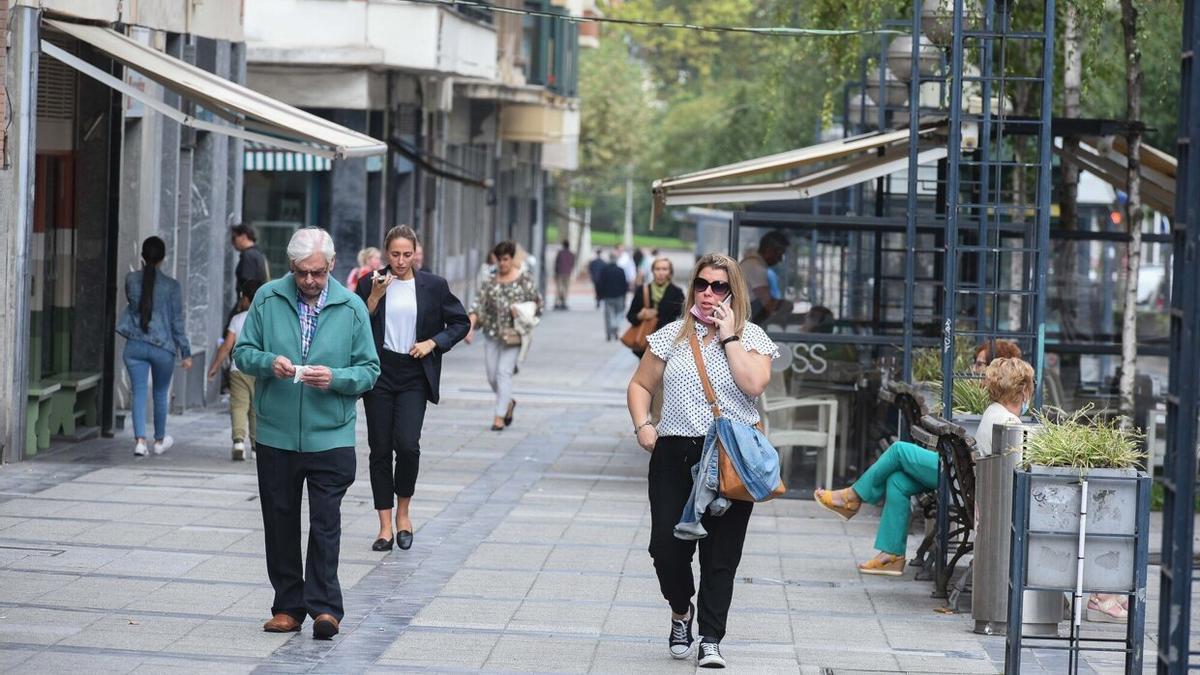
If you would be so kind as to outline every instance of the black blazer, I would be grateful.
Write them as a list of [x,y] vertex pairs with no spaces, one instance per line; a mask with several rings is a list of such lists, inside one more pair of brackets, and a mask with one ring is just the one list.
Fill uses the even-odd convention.
[[[429,386],[429,402],[436,404],[440,397],[440,376],[442,356],[466,336],[470,328],[469,318],[460,300],[451,292],[445,279],[432,273],[418,270],[414,275],[417,306],[416,342],[433,339],[436,345],[432,353],[421,361]],[[386,294],[379,302],[374,313],[369,315],[375,347],[378,352],[383,353],[386,312]],[[356,294],[366,303],[371,291],[371,275],[366,275],[357,283]]]
[[[669,324],[679,318],[682,314],[685,298],[682,290],[673,283],[669,283],[657,308],[658,310],[657,324],[654,328],[655,331]],[[637,318],[638,313],[644,308],[643,296],[645,285],[635,289],[630,307],[627,313],[627,319],[633,325],[637,325],[641,322]]]

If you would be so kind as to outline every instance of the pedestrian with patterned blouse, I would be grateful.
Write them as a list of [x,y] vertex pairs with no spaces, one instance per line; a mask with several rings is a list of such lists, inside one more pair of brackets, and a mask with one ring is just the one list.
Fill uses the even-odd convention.
[[502,431],[512,424],[516,402],[512,397],[512,382],[523,338],[514,321],[518,304],[529,302],[536,303],[536,314],[540,315],[543,308],[543,301],[531,276],[523,272],[513,261],[517,246],[511,241],[502,241],[494,247],[492,253],[496,260],[496,273],[481,283],[469,312],[471,329],[466,338],[467,343],[472,343],[476,329],[482,331],[484,337],[485,365],[489,384],[496,396],[492,431]]

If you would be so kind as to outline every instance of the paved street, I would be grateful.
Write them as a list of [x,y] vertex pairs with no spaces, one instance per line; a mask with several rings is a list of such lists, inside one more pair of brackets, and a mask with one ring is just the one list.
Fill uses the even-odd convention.
[[[422,471],[412,514],[417,527],[412,551],[371,552],[378,521],[371,507],[364,422],[359,422],[358,478],[344,502],[341,576],[348,608],[341,635],[331,642],[313,641],[308,630],[287,636],[261,632],[273,596],[266,577],[254,464],[228,461],[227,416],[218,410],[169,418],[178,445],[162,456],[134,459],[128,437],[83,443],[26,463],[0,467],[0,670],[18,672],[341,672],[390,671],[688,672],[695,660],[673,662],[666,654],[667,615],[646,550],[649,521],[644,479],[647,455],[631,441],[622,392],[636,362],[622,347],[602,340],[601,317],[581,295],[570,312],[548,312],[517,382],[516,422],[505,433],[492,432],[480,345],[462,346],[447,356],[442,405],[430,409],[424,432]],[[997,673],[1003,668],[1003,638],[973,635],[970,616],[941,613],[926,581],[860,577],[853,564],[871,555],[877,511],[843,524],[807,501],[781,500],[755,507],[723,650],[736,673],[900,672]],[[1064,672],[1066,657],[1041,654],[1027,656],[1028,672]],[[1153,596],[1148,631],[1153,636],[1157,608]],[[1151,595],[1157,595],[1158,571],[1151,568]]]

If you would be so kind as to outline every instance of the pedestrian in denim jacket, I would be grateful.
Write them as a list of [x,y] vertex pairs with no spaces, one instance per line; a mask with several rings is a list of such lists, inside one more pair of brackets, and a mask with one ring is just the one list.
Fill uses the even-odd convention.
[[154,454],[160,454],[172,445],[172,438],[166,434],[166,419],[170,384],[174,369],[176,350],[182,358],[181,366],[188,370],[192,364],[190,346],[186,332],[179,282],[158,270],[166,254],[165,241],[153,235],[144,241],[142,247],[143,269],[126,275],[125,287],[128,303],[116,326],[116,332],[127,339],[122,356],[129,375],[132,396],[131,413],[135,444],[134,452],[138,457],[147,455],[145,420],[148,378],[153,379],[154,431]]
[[[700,639],[697,661],[701,667],[721,667],[725,663],[718,646],[724,636],[735,576],[753,503],[740,501],[729,503],[720,516],[713,513],[712,504],[690,504],[708,535],[698,541],[676,538],[675,528],[689,505],[696,479],[713,484],[712,464],[700,461],[714,416],[705,395],[690,343],[695,336],[723,418],[751,426],[759,421],[754,399],[768,386],[771,359],[778,356],[778,349],[758,326],[748,322],[749,294],[736,261],[724,255],[706,255],[697,262],[684,307],[684,318],[664,326],[649,337],[649,345],[628,388],[628,404],[639,445],[651,453],[648,482],[651,517],[650,552],[662,593],[672,609],[669,646],[672,658],[687,658],[693,645],[692,621],[698,619]],[[694,607],[691,600],[697,589],[690,564],[698,545],[700,549],[699,593]],[[655,424],[650,415],[652,396],[661,389],[663,401],[661,419]],[[716,498],[715,490],[698,490],[700,501]]]

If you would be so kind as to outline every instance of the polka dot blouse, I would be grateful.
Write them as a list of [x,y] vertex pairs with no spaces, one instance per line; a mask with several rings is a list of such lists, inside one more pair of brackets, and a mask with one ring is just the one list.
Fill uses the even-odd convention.
[[[705,436],[713,420],[713,414],[707,402],[689,342],[676,340],[685,320],[681,318],[654,332],[648,339],[650,352],[666,362],[663,379],[664,395],[661,419],[656,428],[660,436],[677,436],[694,437]],[[725,350],[736,348],[738,344],[747,351],[755,351],[773,359],[780,357],[778,348],[759,326],[749,322],[745,324],[740,341],[725,347],[715,340],[708,344],[703,341],[709,328],[696,321],[696,333],[701,342],[701,353],[722,414],[729,419],[749,425],[757,424],[760,417],[755,406],[756,398],[749,397],[739,389],[732,376]]]

